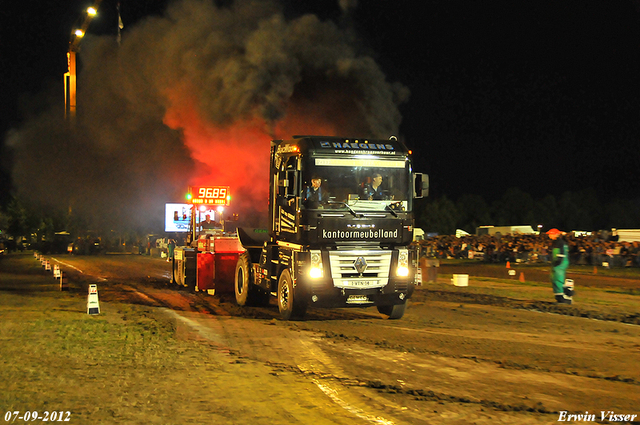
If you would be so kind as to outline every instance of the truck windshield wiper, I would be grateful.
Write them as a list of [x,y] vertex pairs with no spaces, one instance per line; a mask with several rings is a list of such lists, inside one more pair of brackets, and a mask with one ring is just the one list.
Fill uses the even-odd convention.
[[398,217],[397,213],[394,210],[389,203],[385,206],[385,210],[388,210],[394,217]]
[[398,217],[396,210],[404,210],[403,206],[402,201],[398,201],[386,205],[384,210],[387,210],[391,212],[395,217]]
[[358,217],[358,215],[346,202],[340,201],[329,201],[328,204],[335,205],[341,205],[347,208],[351,214],[355,217]]

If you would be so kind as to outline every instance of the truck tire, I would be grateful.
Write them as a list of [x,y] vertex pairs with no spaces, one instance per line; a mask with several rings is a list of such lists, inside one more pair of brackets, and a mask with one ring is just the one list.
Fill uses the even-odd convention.
[[289,270],[284,270],[281,274],[278,283],[277,301],[280,314],[283,320],[300,319],[305,316],[307,305],[306,303],[298,299],[295,293],[293,285],[293,281]]
[[249,255],[245,252],[239,256],[236,268],[234,285],[236,301],[239,306],[251,305],[252,298],[251,293],[251,261]]
[[393,319],[393,320],[402,318],[405,312],[406,308],[406,301],[405,303],[396,305],[387,305],[377,306],[378,311],[382,314],[388,316],[388,319]]
[[241,306],[261,306],[269,304],[269,294],[262,291],[257,286],[253,284],[253,280],[251,275],[252,271],[252,263],[248,251],[239,256],[236,267],[234,285],[234,290],[237,304]]

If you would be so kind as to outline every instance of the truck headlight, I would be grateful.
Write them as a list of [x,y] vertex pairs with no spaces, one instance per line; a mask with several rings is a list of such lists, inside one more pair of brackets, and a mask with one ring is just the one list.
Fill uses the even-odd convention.
[[310,271],[309,273],[311,278],[315,279],[322,278],[324,274],[323,271],[323,267],[321,251],[317,250],[313,250],[309,252],[311,256],[310,267]]
[[405,277],[409,275],[409,254],[407,249],[401,249],[399,250],[397,270],[396,272],[398,276]]

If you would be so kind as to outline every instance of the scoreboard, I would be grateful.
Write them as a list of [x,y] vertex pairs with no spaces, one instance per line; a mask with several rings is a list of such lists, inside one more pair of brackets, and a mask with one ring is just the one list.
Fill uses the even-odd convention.
[[195,205],[215,205],[228,206],[230,201],[229,188],[228,186],[189,186],[189,192],[187,196],[188,202]]

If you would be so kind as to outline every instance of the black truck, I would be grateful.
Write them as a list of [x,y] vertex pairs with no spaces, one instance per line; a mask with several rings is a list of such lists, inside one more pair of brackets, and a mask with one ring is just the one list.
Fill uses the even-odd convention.
[[413,199],[427,196],[428,176],[413,172],[410,153],[404,144],[393,137],[388,140],[352,139],[317,136],[297,136],[290,140],[275,140],[271,141],[269,187],[269,230],[238,228],[238,237],[246,251],[238,257],[235,275],[235,294],[238,305],[256,305],[268,302],[270,295],[276,296],[281,317],[286,320],[303,317],[308,306],[321,307],[357,307],[376,306],[379,312],[393,319],[400,319],[405,311],[407,299],[412,295],[417,264],[416,252],[411,247],[414,226]]

